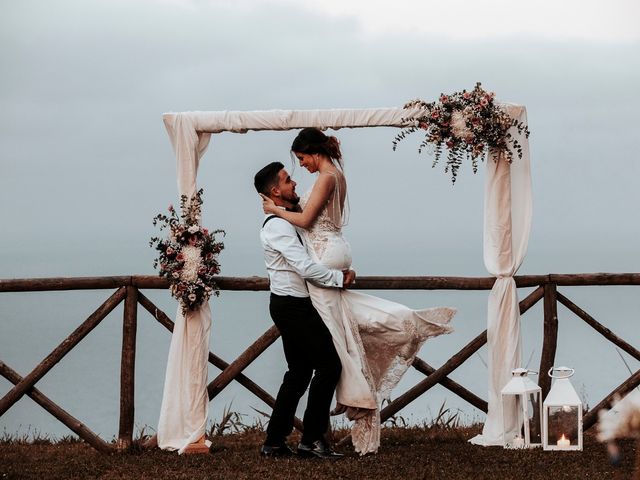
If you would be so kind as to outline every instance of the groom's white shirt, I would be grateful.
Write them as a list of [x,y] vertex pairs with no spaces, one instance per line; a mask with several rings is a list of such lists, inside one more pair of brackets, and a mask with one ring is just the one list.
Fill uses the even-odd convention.
[[309,281],[321,287],[341,288],[343,284],[343,273],[338,270],[332,270],[320,264],[313,262],[301,241],[294,226],[282,218],[277,217],[267,222],[261,230],[260,237],[263,246],[265,262],[270,282],[270,289],[272,293],[283,296],[310,297],[304,280]]

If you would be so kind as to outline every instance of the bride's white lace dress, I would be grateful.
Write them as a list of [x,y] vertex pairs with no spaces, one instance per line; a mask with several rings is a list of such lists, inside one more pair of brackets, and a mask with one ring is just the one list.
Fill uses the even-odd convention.
[[[336,391],[336,399],[338,403],[349,408],[346,414],[359,412],[352,428],[352,441],[356,451],[362,454],[377,452],[380,442],[380,421],[379,408],[383,400],[388,399],[391,391],[412,363],[417,353],[428,338],[453,331],[448,324],[457,310],[448,307],[413,310],[400,304],[350,290],[327,289],[308,284],[309,292],[313,303],[331,333],[335,347],[342,363],[342,372]],[[346,183],[342,174],[334,174],[336,187],[332,196],[312,227],[304,232],[307,249],[314,260],[331,268],[343,270],[351,266],[351,247],[342,235],[342,213],[346,191]],[[300,200],[303,208],[309,197],[308,193]]]

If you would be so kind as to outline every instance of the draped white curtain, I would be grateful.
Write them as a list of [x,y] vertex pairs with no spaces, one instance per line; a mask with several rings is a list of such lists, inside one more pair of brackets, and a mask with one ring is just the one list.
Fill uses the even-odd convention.
[[[511,370],[520,366],[520,340],[518,298],[513,277],[526,254],[532,215],[530,166],[528,140],[513,128],[509,131],[523,146],[523,159],[515,158],[511,166],[503,159],[497,162],[487,160],[487,176],[485,192],[484,239],[484,260],[488,271],[497,278],[489,297],[488,312],[489,386],[489,411],[482,435],[475,437],[471,442],[483,445],[502,445],[502,412],[500,391],[509,379]],[[398,108],[365,109],[236,111],[167,113],[162,117],[176,155],[179,192],[190,197],[195,193],[198,164],[208,145],[211,133],[227,131],[242,133],[252,130],[287,130],[308,127],[328,128],[332,129],[382,126],[401,127],[408,126],[404,119],[419,115],[419,109],[409,111]],[[208,304],[184,318],[179,309],[170,348],[158,432],[158,441],[161,448],[182,450],[203,435],[207,419],[208,399],[206,390],[211,314]],[[526,123],[526,111],[523,106],[503,104],[511,116]],[[516,418],[514,413],[506,418]]]
[[[528,139],[513,127],[508,131],[523,146],[522,158],[515,157],[511,165],[501,154],[497,162],[492,159],[498,152],[491,152],[487,164],[487,172],[485,189],[484,224],[484,260],[486,268],[496,279],[488,300],[487,331],[488,355],[488,412],[482,434],[471,439],[472,443],[486,446],[503,444],[503,418],[507,421],[505,430],[508,442],[517,432],[515,403],[505,404],[504,418],[501,391],[511,377],[511,371],[521,366],[521,345],[519,304],[516,286],[513,277],[523,261],[527,249],[532,217],[532,195]],[[526,109],[520,106],[506,105],[507,110],[512,117],[526,124]]]
[[[190,443],[198,441],[205,433],[209,402],[207,390],[208,370],[208,358],[211,323],[211,311],[207,301],[196,311],[188,311],[184,316],[179,305],[169,351],[161,409],[157,432],[158,447],[168,450],[177,450],[181,454]],[[166,123],[167,130],[177,158],[177,173],[179,193],[190,198],[196,193],[196,177],[200,159],[208,146],[210,135],[196,131],[190,118],[183,116],[173,117],[173,122]]]

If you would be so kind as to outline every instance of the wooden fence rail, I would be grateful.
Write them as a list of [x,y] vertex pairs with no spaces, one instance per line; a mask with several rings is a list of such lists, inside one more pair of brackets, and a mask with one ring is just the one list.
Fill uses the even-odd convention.
[[[0,280],[0,293],[78,290],[116,290],[109,298],[24,378],[0,360],[0,374],[14,385],[0,400],[0,417],[26,394],[98,451],[105,453],[127,450],[132,444],[135,413],[134,408],[137,317],[138,304],[169,331],[173,331],[173,321],[141,293],[139,289],[165,289],[168,285],[166,280],[153,276],[115,276],[107,277],[8,279]],[[122,302],[124,303],[121,366],[120,373],[120,410],[118,438],[115,445],[106,442],[35,388],[35,384]],[[558,287],[573,286],[585,286],[640,285],[640,273],[593,273],[589,274],[559,274],[515,276],[517,288],[537,287],[520,302],[520,311],[522,315],[542,299],[544,304],[543,341],[540,363],[540,383],[545,397],[550,387],[550,378],[543,373],[553,366],[557,347],[558,319],[558,302],[589,325],[606,339],[639,361],[640,351],[610,330],[558,291]],[[486,329],[437,369],[418,357],[414,360],[413,367],[427,377],[381,409],[381,422],[385,421],[438,383],[483,412],[487,412],[487,401],[447,377],[486,343]],[[214,399],[231,381],[237,381],[272,409],[276,399],[242,372],[280,337],[274,325],[248,347],[239,357],[229,363],[209,351],[209,362],[222,371],[208,386],[209,399]],[[410,277],[364,276],[358,278],[357,290],[491,290],[495,279],[491,277],[414,276]],[[597,410],[609,407],[617,395],[624,395],[640,385],[640,369],[634,373],[584,416],[584,431],[597,422]],[[217,282],[221,290],[244,291],[265,291],[269,289],[268,279],[261,277],[218,277]],[[302,431],[302,422],[296,417],[294,427]]]

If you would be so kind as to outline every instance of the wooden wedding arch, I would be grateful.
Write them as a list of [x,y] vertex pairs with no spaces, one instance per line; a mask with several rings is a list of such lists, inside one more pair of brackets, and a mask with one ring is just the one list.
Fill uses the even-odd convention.
[[[67,338],[25,377],[0,360],[0,373],[15,385],[0,400],[0,417],[24,395],[29,396],[92,446],[105,453],[129,448],[133,442],[137,313],[139,304],[170,332],[177,325],[142,293],[141,289],[164,289],[168,286],[165,280],[151,276],[128,276],[124,277],[21,279],[0,280],[0,293],[96,289],[116,289],[114,293]],[[546,371],[553,365],[557,344],[558,319],[557,306],[558,301],[617,346],[640,361],[640,351],[616,335],[557,290],[558,286],[615,285],[640,285],[640,273],[616,274],[611,273],[519,276],[514,275],[524,256],[529,232],[526,217],[515,212],[530,212],[530,178],[528,174],[528,143],[521,139],[526,148],[526,162],[521,163],[516,173],[502,162],[488,162],[487,167],[491,169],[485,190],[485,205],[496,210],[488,215],[485,206],[485,263],[492,277],[359,277],[357,288],[378,290],[395,289],[426,290],[443,289],[466,290],[491,290],[490,300],[499,289],[498,305],[503,299],[507,304],[504,322],[520,322],[520,316],[542,299],[544,303],[544,334],[539,371]],[[123,334],[121,364],[120,415],[118,441],[114,444],[105,441],[35,388],[36,383],[84,338],[121,302],[124,302]],[[246,112],[193,112],[165,114],[164,119],[177,159],[179,192],[190,197],[195,193],[198,166],[212,135],[223,131],[242,132],[253,130],[287,130],[311,126],[337,129],[381,126],[406,127],[405,117],[418,113],[392,109]],[[380,413],[383,422],[435,385],[440,384],[483,412],[491,412],[492,390],[495,404],[495,385],[490,385],[490,398],[485,400],[449,378],[450,374],[496,335],[496,325],[489,321],[487,329],[479,334],[437,369],[418,357],[412,366],[427,377],[391,402]],[[273,326],[247,348],[239,357],[229,363],[208,350],[197,369],[211,364],[222,370],[218,376],[205,385],[209,401],[214,398],[232,381],[237,381],[268,405],[273,406],[274,398],[254,381],[243,374],[244,369],[259,357],[280,335]],[[597,410],[609,405],[615,396],[625,394],[640,384],[640,369],[608,395],[585,416],[584,429],[595,424]],[[267,278],[241,278],[221,277],[217,280],[221,290],[262,291],[269,289]],[[517,347],[512,358],[498,366],[503,377],[520,361]],[[526,122],[525,107],[510,105],[512,116]],[[516,288],[535,288],[522,300],[518,302]],[[540,383],[545,396],[550,386],[550,379],[542,375]],[[512,235],[512,222],[521,230]],[[301,421],[296,419],[295,428],[302,429]],[[509,223],[509,232],[501,227]]]

